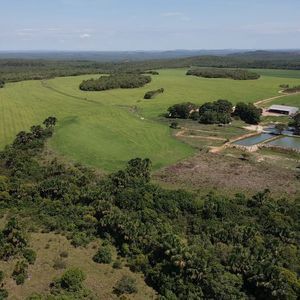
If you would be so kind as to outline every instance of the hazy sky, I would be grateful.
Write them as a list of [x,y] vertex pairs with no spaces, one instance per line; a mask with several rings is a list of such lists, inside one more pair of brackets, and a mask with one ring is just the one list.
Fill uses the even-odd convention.
[[155,50],[178,49],[267,49],[300,48],[300,0],[152,0],[0,0],[0,50]]

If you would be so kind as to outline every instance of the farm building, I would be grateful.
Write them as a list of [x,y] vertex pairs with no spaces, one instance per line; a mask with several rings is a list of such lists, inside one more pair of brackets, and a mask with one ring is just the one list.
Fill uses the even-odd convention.
[[268,112],[273,113],[286,115],[291,116],[295,115],[299,110],[299,108],[295,107],[288,106],[282,105],[271,105],[267,110]]

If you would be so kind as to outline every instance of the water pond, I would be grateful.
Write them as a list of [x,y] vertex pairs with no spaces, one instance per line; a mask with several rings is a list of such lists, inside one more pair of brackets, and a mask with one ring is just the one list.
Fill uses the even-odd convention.
[[283,137],[276,140],[272,141],[266,144],[268,144],[268,145],[280,147],[294,149],[299,149],[300,151],[300,138],[298,137],[293,137],[289,136],[287,137]]
[[275,136],[274,135],[269,133],[263,133],[261,134],[247,138],[234,142],[234,144],[244,146],[252,146],[258,144],[271,138]]

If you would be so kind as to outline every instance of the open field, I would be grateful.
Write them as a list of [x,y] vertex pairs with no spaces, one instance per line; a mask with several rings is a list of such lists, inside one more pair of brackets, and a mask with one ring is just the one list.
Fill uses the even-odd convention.
[[[34,265],[29,267],[29,277],[23,285],[16,285],[14,280],[10,276],[16,262],[16,259],[6,262],[2,261],[0,263],[1,270],[5,272],[5,287],[9,293],[9,299],[19,300],[24,299],[34,293],[45,293],[49,292],[49,286],[53,279],[60,276],[68,268],[80,268],[87,276],[84,285],[91,290],[97,299],[120,299],[113,292],[113,288],[116,283],[123,275],[128,275],[136,279],[138,289],[138,293],[127,298],[130,299],[155,299],[155,292],[144,283],[143,276],[139,274],[133,273],[126,267],[119,269],[115,269],[110,265],[93,263],[92,258],[99,246],[99,242],[93,242],[86,248],[74,248],[65,237],[51,233],[34,233],[31,237],[31,247],[37,252],[37,259]],[[54,261],[59,259],[62,251],[68,252],[68,257],[63,259],[67,268],[57,270],[53,268]]]
[[231,194],[242,192],[250,195],[267,188],[271,190],[275,195],[279,194],[281,196],[286,195],[290,197],[298,194],[300,190],[300,182],[298,178],[299,172],[295,170],[299,164],[297,159],[291,159],[289,156],[284,158],[288,161],[289,169],[281,156],[274,155],[274,153],[260,153],[265,155],[250,154],[247,160],[242,159],[243,151],[232,149],[227,149],[220,154],[214,154],[202,152],[192,158],[160,170],[154,174],[154,179],[167,187],[183,188],[197,191],[201,194],[205,194],[209,191],[214,191],[223,195],[224,193]]
[[[155,169],[172,164],[188,157],[195,153],[194,144],[188,145],[172,137],[171,131],[165,122],[160,122],[159,117],[170,105],[181,102],[190,101],[199,104],[221,98],[230,100],[235,103],[239,101],[252,102],[278,95],[279,85],[285,83],[292,85],[300,85],[300,71],[263,70],[264,75],[260,80],[248,81],[237,81],[226,79],[209,79],[185,76],[186,69],[174,69],[170,70],[160,70],[160,76],[153,76],[153,81],[148,85],[139,89],[119,90],[113,90],[101,92],[81,92],[78,87],[82,80],[100,75],[90,75],[60,78],[42,81],[30,81],[7,84],[5,88],[0,91],[0,147],[10,143],[17,132],[28,129],[31,125],[39,123],[49,115],[55,115],[59,120],[55,135],[50,144],[51,148],[70,159],[108,171],[115,170],[123,166],[125,162],[133,157],[148,157],[153,161]],[[152,100],[142,100],[146,91],[164,87],[165,93]],[[293,95],[283,100],[293,99]]]

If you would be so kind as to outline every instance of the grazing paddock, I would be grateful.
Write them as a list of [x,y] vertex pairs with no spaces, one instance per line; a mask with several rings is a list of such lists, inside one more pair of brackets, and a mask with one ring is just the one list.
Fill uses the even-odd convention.
[[[195,145],[189,145],[173,137],[167,122],[161,122],[160,115],[166,111],[168,107],[176,103],[190,101],[200,105],[205,102],[220,99],[227,99],[235,103],[240,101],[253,102],[278,95],[279,85],[285,83],[292,85],[300,85],[300,71],[261,70],[262,76],[259,80],[247,81],[238,81],[227,79],[210,79],[185,76],[186,69],[174,69],[170,70],[160,70],[160,76],[152,76],[152,82],[144,87],[136,89],[119,89],[100,92],[85,92],[79,90],[79,84],[84,80],[92,77],[96,78],[100,75],[92,75],[58,78],[41,81],[27,81],[7,84],[0,92],[0,148],[13,141],[15,134],[22,130],[27,130],[31,125],[40,123],[50,115],[56,116],[59,120],[55,135],[49,145],[54,151],[71,160],[99,168],[105,171],[114,171],[124,166],[126,161],[134,157],[149,157],[153,162],[154,169],[158,169],[189,157],[195,153]],[[142,100],[146,91],[158,89],[163,87],[166,92],[153,100]],[[294,98],[286,96],[283,101]]]

